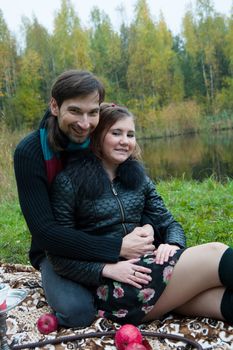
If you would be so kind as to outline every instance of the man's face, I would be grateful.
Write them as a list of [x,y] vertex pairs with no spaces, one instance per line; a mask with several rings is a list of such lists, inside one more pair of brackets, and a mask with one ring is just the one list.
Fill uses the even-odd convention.
[[62,131],[72,142],[79,143],[83,143],[95,129],[99,121],[99,95],[97,91],[96,91],[86,96],[82,96],[66,100],[62,104],[60,108],[58,106],[56,101],[53,97],[50,105],[52,114],[57,118],[59,127]]

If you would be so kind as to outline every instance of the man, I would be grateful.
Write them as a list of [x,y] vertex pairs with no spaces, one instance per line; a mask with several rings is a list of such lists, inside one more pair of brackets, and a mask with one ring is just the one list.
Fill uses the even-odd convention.
[[105,93],[103,85],[93,74],[83,71],[70,70],[63,73],[56,80],[51,91],[50,109],[46,112],[39,129],[29,134],[20,142],[15,151],[14,158],[14,165],[19,197],[21,207],[32,237],[29,256],[31,263],[36,269],[40,269],[42,276],[42,283],[48,303],[55,311],[60,325],[68,327],[89,326],[94,319],[96,314],[91,291],[84,287],[65,278],[60,277],[55,273],[46,257],[46,252],[74,259],[110,262],[117,262],[120,256],[127,258],[134,258],[154,249],[152,237],[142,230],[140,233],[132,233],[123,238],[118,237],[90,235],[72,228],[60,226],[55,221],[50,203],[49,190],[52,180],[65,165],[67,156],[72,152],[79,152],[88,147],[90,135],[97,125],[99,120],[99,106],[104,99]]

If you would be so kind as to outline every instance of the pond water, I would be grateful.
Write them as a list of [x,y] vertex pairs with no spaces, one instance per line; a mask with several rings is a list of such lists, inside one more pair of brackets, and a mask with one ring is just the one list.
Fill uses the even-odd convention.
[[223,181],[227,178],[233,178],[233,130],[229,130],[218,132],[194,134],[174,137],[149,140],[139,140],[139,143],[143,151],[143,159],[150,175],[155,181],[169,179],[174,177],[179,178],[200,180],[200,181],[208,177],[212,176],[219,181]]

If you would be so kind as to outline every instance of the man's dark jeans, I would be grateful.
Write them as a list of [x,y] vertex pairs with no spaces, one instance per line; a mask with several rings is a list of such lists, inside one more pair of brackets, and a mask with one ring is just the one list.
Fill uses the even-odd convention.
[[96,310],[94,304],[94,300],[92,292],[83,286],[75,282],[60,276],[55,273],[51,264],[45,257],[40,264],[40,268],[42,279],[42,283],[46,298],[48,303],[55,313],[58,319],[59,325],[67,327],[86,327],[91,325],[95,318],[96,314]]

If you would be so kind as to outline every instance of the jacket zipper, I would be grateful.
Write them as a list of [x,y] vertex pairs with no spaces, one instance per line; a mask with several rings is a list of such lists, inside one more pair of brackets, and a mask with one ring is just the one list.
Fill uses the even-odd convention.
[[124,211],[123,208],[122,204],[120,200],[117,192],[113,185],[113,183],[111,183],[111,188],[114,195],[118,203],[120,209],[122,220],[122,222],[123,220],[122,225],[124,232],[125,236],[128,233],[126,229],[125,224],[123,223],[125,219]]

